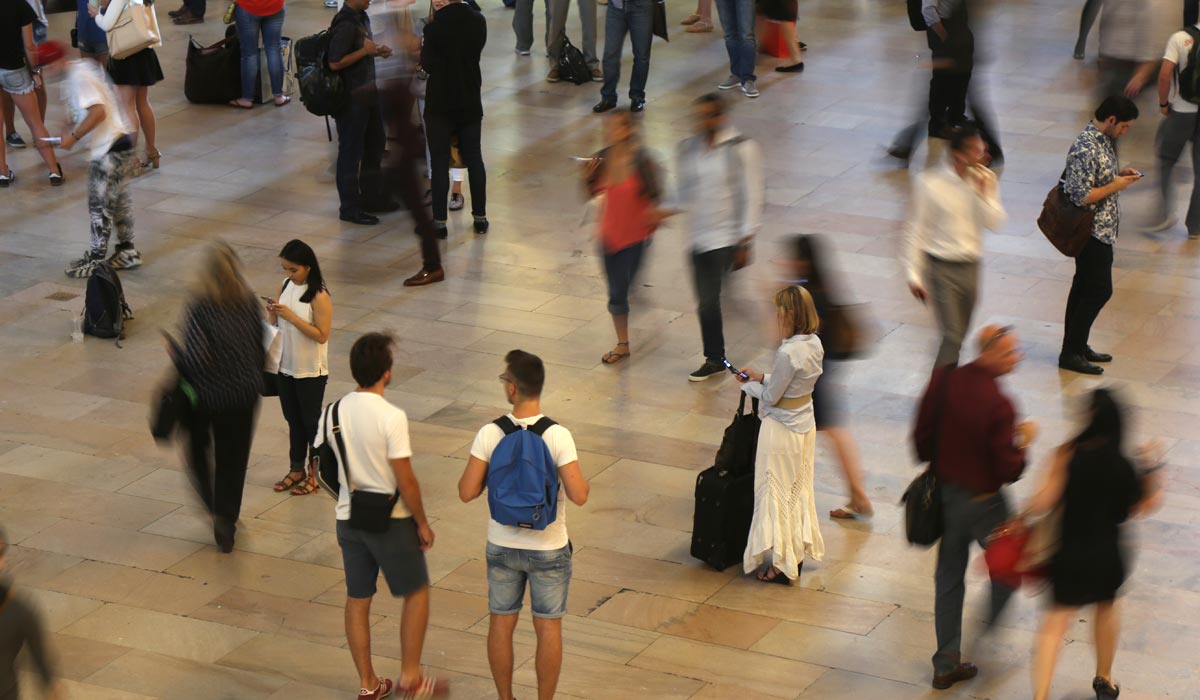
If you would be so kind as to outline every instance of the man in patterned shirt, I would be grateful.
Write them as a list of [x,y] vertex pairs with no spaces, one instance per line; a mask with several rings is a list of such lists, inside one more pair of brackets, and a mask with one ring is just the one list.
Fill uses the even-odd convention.
[[1077,138],[1068,155],[1063,182],[1063,191],[1075,205],[1091,209],[1094,213],[1092,236],[1075,260],[1076,270],[1066,305],[1064,339],[1058,364],[1060,368],[1091,375],[1101,374],[1104,369],[1092,363],[1112,361],[1111,355],[1093,351],[1088,344],[1091,326],[1112,294],[1113,249],[1119,230],[1118,194],[1143,176],[1136,169],[1128,168],[1119,171],[1115,146],[1117,139],[1125,134],[1138,116],[1138,107],[1125,96],[1109,96],[1098,107],[1091,122]]

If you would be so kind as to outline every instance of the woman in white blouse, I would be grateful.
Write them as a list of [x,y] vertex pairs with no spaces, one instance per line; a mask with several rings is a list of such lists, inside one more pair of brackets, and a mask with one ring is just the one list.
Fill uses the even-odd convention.
[[755,571],[769,559],[770,563],[757,573],[759,581],[786,584],[798,578],[805,555],[820,560],[825,552],[819,529],[813,487],[816,430],[811,395],[822,370],[824,351],[817,334],[819,321],[810,292],[796,285],[779,290],[774,299],[779,330],[783,338],[769,375],[743,368],[742,391],[761,401],[761,424],[755,462],[755,494],[754,511],[744,561],[744,572]]

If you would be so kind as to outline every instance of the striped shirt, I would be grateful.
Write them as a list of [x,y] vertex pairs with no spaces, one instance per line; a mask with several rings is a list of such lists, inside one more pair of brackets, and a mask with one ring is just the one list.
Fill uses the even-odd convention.
[[206,409],[215,410],[244,407],[256,401],[262,389],[262,376],[265,360],[263,323],[259,306],[252,295],[242,301],[228,306],[205,299],[194,300],[185,310],[183,347],[176,360],[176,365],[182,375],[195,387],[201,403]]

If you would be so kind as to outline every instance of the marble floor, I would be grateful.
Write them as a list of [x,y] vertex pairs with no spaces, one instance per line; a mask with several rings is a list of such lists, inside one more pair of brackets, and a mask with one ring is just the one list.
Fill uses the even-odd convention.
[[[1028,661],[1043,597],[1020,595],[997,634],[979,643],[985,575],[971,568],[966,647],[982,666],[980,677],[945,693],[930,690],[934,554],[906,546],[896,501],[915,469],[905,435],[936,348],[933,320],[907,293],[897,256],[911,173],[885,161],[882,146],[913,114],[926,49],[895,1],[811,0],[801,3],[801,36],[810,46],[805,74],[783,77],[762,64],[761,99],[736,99],[734,122],[765,145],[768,204],[755,266],[736,274],[726,304],[728,355],[741,364],[768,358],[764,304],[777,278],[775,243],[791,232],[820,232],[833,246],[846,300],[867,303],[878,342],[872,357],[846,365],[840,378],[878,516],[866,523],[820,522],[828,555],[806,565],[801,586],[765,587],[735,571],[711,571],[688,557],[695,477],[710,461],[738,399],[734,381],[686,382],[701,357],[681,229],[669,225],[656,240],[634,300],[632,359],[612,368],[598,362],[612,341],[600,266],[570,159],[598,147],[595,86],[544,83],[544,60],[513,55],[509,11],[485,0],[491,36],[484,60],[490,234],[473,237],[466,213],[452,215],[445,283],[414,290],[400,284],[420,264],[407,215],[391,215],[373,229],[339,223],[324,125],[298,105],[244,111],[188,104],[181,95],[187,31],[165,24],[165,82],[153,89],[163,167],[133,184],[137,241],[147,264],[122,278],[136,317],[123,344],[69,338],[85,285],[62,276],[63,265],[83,250],[87,229],[83,155],[66,158],[67,185],[51,190],[29,150],[8,152],[22,180],[0,197],[0,520],[11,536],[10,573],[43,612],[72,697],[105,700],[319,699],[348,697],[357,684],[342,630],[343,583],[331,504],[325,496],[288,497],[269,488],[285,469],[286,434],[278,406],[268,400],[260,413],[236,552],[219,556],[174,451],[156,446],[147,431],[147,400],[168,365],[157,330],[174,326],[205,242],[221,237],[238,247],[256,289],[269,294],[280,277],[275,251],[297,235],[317,249],[334,295],[330,398],[351,389],[346,352],[359,333],[388,328],[400,337],[391,399],[409,414],[417,471],[438,538],[428,560],[435,589],[424,663],[451,679],[454,698],[494,698],[485,653],[487,614],[483,556],[486,505],[459,503],[455,487],[476,428],[505,411],[496,377],[506,350],[520,346],[549,363],[545,411],[573,430],[593,495],[585,508],[570,508],[569,527],[576,549],[560,696],[568,697],[1029,698]],[[1093,64],[1069,57],[1079,3],[1015,0],[994,4],[979,38],[996,60],[977,74],[996,107],[1007,157],[1001,183],[1010,221],[988,240],[978,320],[1016,324],[1028,357],[1006,384],[1024,415],[1042,424],[1036,463],[1075,426],[1079,396],[1099,383],[1119,385],[1135,409],[1137,438],[1158,437],[1166,443],[1170,489],[1164,509],[1130,527],[1138,555],[1127,591],[1116,675],[1129,699],[1200,698],[1200,435],[1200,358],[1200,246],[1178,229],[1148,238],[1128,228],[1117,245],[1115,295],[1096,325],[1093,344],[1118,356],[1101,382],[1055,369],[1062,310],[1073,267],[1044,241],[1033,225],[1042,200],[1092,107]],[[674,26],[692,7],[682,0],[669,7],[673,40],[655,44],[645,128],[648,144],[665,155],[683,135],[687,105],[727,74],[720,34],[687,35]],[[1089,611],[1082,611],[1064,648],[1054,698],[1086,698],[1093,669]],[[373,638],[381,673],[397,671],[399,605],[383,595],[375,601]],[[836,464],[822,442],[816,478],[821,513],[844,503]],[[330,14],[315,0],[289,2],[286,34],[298,38],[322,27]],[[515,651],[520,697],[534,695],[532,626],[523,622]],[[223,33],[215,3],[207,23],[188,28],[205,44]],[[1158,117],[1149,113],[1134,129],[1147,142]],[[71,16],[55,15],[52,33],[65,38]],[[1023,499],[1035,479],[1027,477],[1012,490]]]

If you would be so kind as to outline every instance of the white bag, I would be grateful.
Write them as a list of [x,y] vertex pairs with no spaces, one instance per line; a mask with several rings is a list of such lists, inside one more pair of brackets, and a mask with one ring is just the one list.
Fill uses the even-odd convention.
[[128,0],[113,28],[106,33],[110,56],[114,59],[124,59],[144,49],[161,46],[161,35],[153,5],[148,5],[142,0]]
[[282,346],[281,333],[277,327],[263,320],[263,339],[266,356],[264,371],[271,374],[277,374],[279,370],[281,359]]

